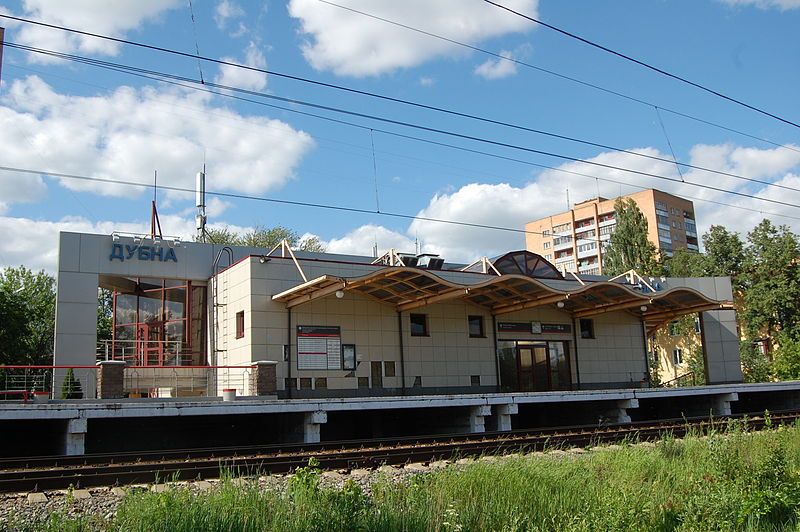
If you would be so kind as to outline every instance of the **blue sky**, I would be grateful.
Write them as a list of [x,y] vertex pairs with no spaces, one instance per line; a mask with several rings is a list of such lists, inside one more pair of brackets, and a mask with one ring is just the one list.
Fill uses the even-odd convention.
[[[694,199],[701,233],[714,223],[745,232],[765,216],[799,230],[800,209],[545,156],[253,97],[261,101],[359,123],[359,128],[6,48],[0,88],[0,166],[150,183],[156,170],[161,184],[191,188],[205,158],[208,190],[368,209],[523,229],[524,222],[564,210],[568,196],[572,202],[655,187]],[[2,12],[188,52],[198,46],[202,55],[481,116],[665,158],[672,158],[656,109],[313,0],[282,2],[194,0],[195,29],[183,0],[98,1],[0,0]],[[661,110],[661,118],[678,160],[800,189],[800,130],[596,50],[477,0],[331,1],[475,46],[787,146],[779,147]],[[800,0],[734,0],[635,2],[504,0],[506,5],[797,122],[800,82]],[[152,190],[0,171],[0,264],[54,269],[58,231],[147,231]],[[373,244],[413,251],[414,240],[452,260],[467,260],[525,246],[522,234],[257,202],[209,197],[210,223],[242,229],[280,224],[325,240],[330,251],[369,254]],[[202,63],[203,78],[233,86],[676,178],[675,165],[235,68]],[[193,60],[6,21],[6,41],[198,78],[198,63]],[[684,180],[800,205],[800,193],[695,170],[684,173]],[[161,191],[158,202],[164,233],[188,238],[194,230],[192,196]],[[520,163],[392,136],[369,128],[419,137],[526,161]],[[586,173],[618,184],[535,167],[533,163]]]

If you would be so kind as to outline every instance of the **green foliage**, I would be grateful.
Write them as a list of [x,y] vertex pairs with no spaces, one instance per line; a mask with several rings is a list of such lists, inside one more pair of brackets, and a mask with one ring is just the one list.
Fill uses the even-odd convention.
[[113,332],[112,327],[113,321],[112,317],[113,309],[113,292],[99,287],[98,292],[97,323],[97,338],[98,342],[105,340],[111,340]]
[[767,382],[772,380],[772,369],[770,361],[763,355],[758,347],[753,342],[746,340],[740,341],[740,357],[744,379],[745,382]]
[[705,253],[705,267],[703,275],[710,276],[731,276],[735,289],[737,286],[737,280],[741,273],[744,256],[744,246],[738,234],[729,232],[723,226],[712,225],[707,233],[702,236]]
[[16,364],[23,365],[50,364],[52,360],[54,333],[55,299],[55,279],[43,271],[35,273],[23,267],[15,268],[9,267],[0,272],[0,347],[0,364]]
[[784,380],[796,380],[800,379],[800,338],[795,337],[783,331],[778,338],[778,346],[774,353],[773,371],[778,378]]
[[662,272],[658,262],[658,255],[655,246],[648,239],[648,223],[646,218],[633,200],[629,199],[618,198],[615,203],[616,228],[610,239],[610,245],[605,249],[603,268],[606,275],[617,275],[633,269],[642,275],[658,275]]
[[216,490],[200,493],[178,486],[161,493],[144,491],[128,494],[108,530],[171,531],[217,530],[236,531],[285,530],[289,531],[324,530],[496,530],[500,531],[547,530],[796,530],[800,520],[800,478],[796,472],[800,464],[800,428],[770,430],[751,434],[735,426],[732,434],[678,440],[667,434],[653,449],[631,444],[618,449],[558,458],[526,456],[445,469],[400,480],[383,479],[374,484],[368,496],[352,481],[337,489],[320,486],[318,469],[314,465],[296,471],[286,492],[263,489],[256,483],[236,484],[226,479]]
[[706,275],[708,268],[708,260],[706,255],[684,249],[676,249],[673,253],[672,257],[665,259],[664,265],[666,273],[671,277],[700,277]]
[[252,230],[243,234],[239,234],[227,227],[212,229],[207,230],[209,240],[213,243],[243,246],[257,247],[271,249],[283,240],[287,240],[293,248],[316,252],[324,252],[325,249],[318,237],[314,236],[301,237],[297,232],[279,225],[271,228],[257,226]]
[[73,368],[69,368],[63,380],[61,391],[60,399],[81,399],[83,396],[82,387],[80,381],[74,376]]

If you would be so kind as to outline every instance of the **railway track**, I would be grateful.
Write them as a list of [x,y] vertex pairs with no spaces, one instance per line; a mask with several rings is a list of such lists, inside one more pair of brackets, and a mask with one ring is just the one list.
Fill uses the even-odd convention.
[[759,430],[767,425],[790,424],[800,419],[800,411],[771,412],[769,422],[762,416],[735,415],[727,417],[678,419],[604,426],[579,426],[476,434],[344,441],[315,444],[232,447],[73,456],[9,458],[0,459],[0,492],[16,492],[135,484],[159,481],[218,478],[225,469],[235,475],[252,475],[290,472],[307,464],[311,457],[317,458],[322,469],[354,469],[471,456],[536,450],[560,446],[583,447],[632,439],[651,441],[663,438],[668,432],[679,438],[689,431],[706,433],[712,430],[725,431],[732,420],[746,418],[748,429]]

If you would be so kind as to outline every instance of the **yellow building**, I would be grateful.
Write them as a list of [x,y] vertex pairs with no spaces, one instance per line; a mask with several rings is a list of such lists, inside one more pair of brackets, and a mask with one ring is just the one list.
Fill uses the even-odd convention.
[[[600,197],[575,204],[572,209],[526,223],[526,248],[550,261],[561,271],[599,275],[603,274],[602,258],[604,248],[608,243],[616,225],[614,206],[615,200]],[[649,189],[620,197],[633,200],[648,220],[648,238],[663,255],[671,256],[674,249],[686,249],[699,252],[698,241],[693,202],[655,189]]]

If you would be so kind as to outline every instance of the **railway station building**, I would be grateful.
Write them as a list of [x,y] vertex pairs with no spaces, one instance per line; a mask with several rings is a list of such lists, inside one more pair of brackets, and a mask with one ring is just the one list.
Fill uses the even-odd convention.
[[[125,362],[125,396],[216,396],[235,388],[238,395],[260,395],[253,377],[258,371],[272,378],[271,392],[280,398],[353,397],[636,388],[649,386],[647,335],[679,316],[698,312],[708,384],[742,382],[730,280],[726,278],[691,278],[643,279],[634,272],[615,278],[559,272],[549,261],[530,251],[512,251],[494,259],[480,258],[471,264],[453,264],[438,256],[405,254],[390,250],[380,258],[294,251],[284,244],[270,250],[120,234],[105,235],[60,233],[54,359],[55,366],[92,366],[98,360]],[[97,344],[97,288],[113,290],[113,339]],[[88,397],[95,395],[94,381],[81,383]]]

